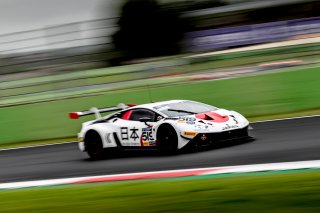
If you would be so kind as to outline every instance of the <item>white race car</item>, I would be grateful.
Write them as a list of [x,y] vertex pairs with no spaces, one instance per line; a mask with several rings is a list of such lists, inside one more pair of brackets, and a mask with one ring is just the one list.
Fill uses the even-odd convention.
[[[188,143],[197,146],[203,146],[229,140],[250,138],[248,133],[249,123],[245,117],[236,112],[218,108],[205,104],[193,101],[185,100],[169,100],[171,101],[158,102],[140,105],[120,104],[117,106],[100,109],[94,108],[86,111],[69,113],[70,119],[77,119],[81,116],[95,114],[97,119],[83,123],[82,128],[78,136],[80,150],[87,152],[90,157],[94,159],[100,158],[106,155],[109,148],[133,148],[146,149],[155,148],[165,153],[174,153],[176,150],[184,148]],[[99,114],[102,112],[111,112],[118,111],[103,117]]]

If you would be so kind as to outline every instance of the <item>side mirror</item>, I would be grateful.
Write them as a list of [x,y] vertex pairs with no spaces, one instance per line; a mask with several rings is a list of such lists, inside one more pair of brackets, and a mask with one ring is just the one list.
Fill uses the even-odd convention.
[[144,122],[144,123],[152,121],[151,120],[151,118],[147,117],[143,117],[139,119],[140,122]]

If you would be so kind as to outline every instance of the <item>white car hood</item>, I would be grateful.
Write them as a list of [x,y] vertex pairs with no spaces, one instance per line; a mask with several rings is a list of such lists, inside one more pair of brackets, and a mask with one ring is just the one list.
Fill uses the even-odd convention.
[[210,112],[181,117],[175,121],[177,126],[182,131],[187,131],[201,133],[216,132],[220,132],[243,128],[249,125],[248,120],[238,113],[236,112],[223,109],[220,109]]

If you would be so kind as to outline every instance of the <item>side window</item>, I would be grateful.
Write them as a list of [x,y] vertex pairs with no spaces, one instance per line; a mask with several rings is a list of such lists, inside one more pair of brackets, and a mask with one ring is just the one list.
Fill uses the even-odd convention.
[[138,121],[139,121],[139,119],[143,117],[147,117],[151,118],[151,120],[153,123],[156,119],[156,113],[150,110],[142,109],[133,109],[131,112],[129,119],[129,120]]

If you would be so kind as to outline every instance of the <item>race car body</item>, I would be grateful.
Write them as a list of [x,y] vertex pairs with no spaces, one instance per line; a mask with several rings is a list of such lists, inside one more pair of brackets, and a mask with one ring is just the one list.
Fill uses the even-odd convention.
[[[193,101],[185,100],[171,100],[134,106],[132,105],[119,104],[118,106],[101,109],[93,108],[87,111],[70,113],[69,117],[75,119],[85,115],[95,114],[97,119],[83,123],[80,133],[78,134],[80,151],[85,151],[93,158],[99,158],[105,155],[108,148],[116,147],[119,148],[137,148],[142,149],[155,148],[167,153],[171,153],[186,146],[188,144],[192,144],[196,146],[203,146],[230,140],[248,138],[249,121],[243,116],[236,112],[218,108],[205,104]],[[101,118],[100,112],[118,111]]]

